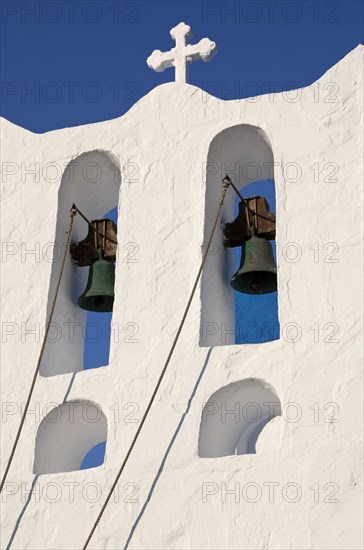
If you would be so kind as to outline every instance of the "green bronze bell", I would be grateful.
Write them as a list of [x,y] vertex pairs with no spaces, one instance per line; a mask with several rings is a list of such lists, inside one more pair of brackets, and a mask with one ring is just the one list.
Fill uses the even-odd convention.
[[102,312],[111,312],[113,308],[114,296],[115,269],[113,264],[109,261],[103,258],[105,252],[101,249],[98,249],[98,259],[90,267],[88,279],[85,291],[81,295],[78,299],[77,303],[79,307],[87,311]]
[[256,237],[254,227],[251,230],[252,237],[246,241],[242,248],[241,261],[239,269],[233,276],[231,280],[231,286],[236,290],[242,293],[253,294],[264,294],[273,292],[277,290],[277,270],[274,261],[272,247],[269,241]]

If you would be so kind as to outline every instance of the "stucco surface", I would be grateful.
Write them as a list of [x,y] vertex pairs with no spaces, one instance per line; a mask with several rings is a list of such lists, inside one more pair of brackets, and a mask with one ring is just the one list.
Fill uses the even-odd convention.
[[[2,296],[2,465],[6,462],[20,418],[17,408],[25,400],[40,348],[39,338],[24,331],[45,324],[50,291],[58,266],[42,257],[49,243],[63,244],[68,210],[73,199],[90,218],[103,215],[109,207],[119,204],[118,240],[119,244],[113,323],[119,327],[119,338],[111,338],[110,363],[101,368],[81,373],[83,342],[78,330],[86,320],[74,301],[87,276],[68,261],[67,275],[61,290],[56,319],[62,329],[61,340],[48,346],[42,372],[36,384],[31,407],[4,491],[2,506],[2,547],[37,549],[81,549],[126,452],[164,362],[190,292],[211,224],[224,170],[221,149],[213,146],[213,140],[228,128],[245,125],[240,140],[259,130],[267,144],[253,161],[262,164],[273,152],[277,210],[279,317],[283,336],[278,340],[258,345],[236,345],[221,338],[200,347],[201,322],[216,322],[221,331],[233,327],[234,315],[229,269],[215,273],[222,260],[211,255],[167,374],[129,463],[89,546],[95,549],[124,548],[127,541],[130,549],[259,549],[362,549],[360,522],[362,514],[361,492],[362,236],[361,207],[363,183],[362,142],[362,102],[363,47],[358,47],[309,87],[294,92],[268,95],[248,100],[222,101],[188,84],[169,83],[156,88],[116,120],[36,135],[2,119]],[[257,379],[268,384],[279,398],[283,414],[267,424],[257,442],[257,453],[215,458],[198,457],[198,442],[202,410],[209,397],[227,384],[247,379]],[[70,401],[82,400],[97,403],[108,421],[105,464],[92,470],[34,475],[35,444],[40,421],[66,398]],[[80,173],[73,181],[65,176],[66,166],[85,153],[94,152],[104,170],[94,183]],[[232,139],[228,162],[241,162],[242,169],[254,153],[254,148],[234,147]],[[280,251],[288,243],[298,243],[303,253],[297,262],[288,261]],[[67,438],[67,422],[57,451],[65,456],[71,452],[74,438]],[[86,224],[77,218],[74,240],[86,237]],[[324,261],[332,250],[326,243],[337,244],[336,262]],[[69,343],[69,322],[79,322],[74,341]],[[221,221],[229,221],[232,198],[228,200]],[[115,162],[120,164],[121,184],[113,180]],[[247,183],[242,174],[231,174],[241,188]],[[292,336],[290,322],[302,332],[299,340]],[[40,255],[24,254],[24,245],[29,250],[39,246]],[[319,262],[314,260],[314,243],[319,243]],[[208,161],[218,170],[206,177]],[[137,261],[130,263],[130,242]],[[222,242],[220,226],[213,240]],[[24,174],[24,170],[36,167],[36,174]],[[34,481],[33,495],[27,495]]]

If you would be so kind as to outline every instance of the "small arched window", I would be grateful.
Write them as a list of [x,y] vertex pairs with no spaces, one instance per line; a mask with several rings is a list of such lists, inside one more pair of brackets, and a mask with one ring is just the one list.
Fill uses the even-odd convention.
[[37,432],[35,449],[34,474],[45,474],[80,470],[84,459],[88,452],[97,445],[106,441],[107,437],[107,420],[100,407],[96,403],[84,400],[67,402],[51,410],[42,421]]
[[272,387],[262,380],[252,379],[247,379],[225,386],[214,393],[204,405],[201,419],[198,446],[199,457],[212,458],[233,455],[252,454],[256,452],[256,443],[264,427],[275,417],[281,415],[281,406],[280,401]]

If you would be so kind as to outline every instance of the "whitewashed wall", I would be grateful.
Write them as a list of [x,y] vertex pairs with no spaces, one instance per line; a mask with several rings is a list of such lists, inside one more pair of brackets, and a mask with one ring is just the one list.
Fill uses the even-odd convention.
[[[227,162],[265,162],[273,154],[277,204],[279,315],[282,332],[281,340],[259,345],[222,345],[223,337],[200,347],[200,322],[234,323],[232,296],[225,276],[215,276],[224,258],[212,255],[160,392],[120,482],[116,499],[111,501],[89,547],[96,549],[124,548],[128,541],[130,549],[264,548],[277,549],[361,549],[359,522],[361,517],[361,382],[362,227],[360,209],[363,181],[362,146],[362,47],[358,47],[311,86],[294,92],[262,96],[255,99],[223,102],[192,86],[172,83],[157,87],[117,120],[35,135],[2,119],[2,243],[2,384],[3,412],[1,458],[5,464],[20,418],[18,408],[27,393],[40,348],[39,334],[26,334],[27,329],[45,326],[50,278],[53,282],[57,267],[41,255],[50,253],[47,244],[55,240],[61,245],[69,207],[74,200],[89,217],[102,215],[117,202],[119,183],[114,177],[119,162],[121,171],[118,232],[119,248],[113,321],[119,328],[119,339],[112,338],[109,365],[95,370],[78,372],[82,366],[82,313],[72,304],[87,275],[69,263],[57,311],[57,321],[62,329],[62,344],[49,344],[28,416],[4,492],[2,518],[2,547],[38,549],[79,549],[84,542],[127,449],[164,362],[190,292],[210,226],[224,168],[206,177],[206,162],[223,163],[221,131],[238,126],[245,147],[227,148]],[[266,426],[257,443],[257,454],[208,458],[198,457],[198,443],[202,410],[209,397],[227,384],[257,378],[257,387],[270,387],[281,403],[282,415]],[[82,447],[84,417],[93,419],[89,406],[96,403],[107,419],[106,462],[97,469],[68,472]],[[69,422],[80,422],[76,429],[63,418],[54,438],[48,424],[49,440],[39,437],[37,452],[50,453],[34,462],[37,431],[42,419],[65,399],[72,403],[80,399],[81,414],[69,415]],[[93,184],[79,174],[72,184],[65,170],[69,163],[87,152],[100,163],[103,175]],[[303,252],[298,262],[287,261],[287,243],[296,242]],[[65,462],[64,472],[33,476],[54,464],[56,444],[57,464]],[[248,148],[249,135],[260,135],[265,143],[257,157],[255,147]],[[88,229],[78,217],[73,239],[84,238]],[[73,344],[69,343],[67,322],[79,322]],[[325,262],[332,249],[326,243],[337,243],[336,263]],[[131,324],[137,323],[136,342],[130,342]],[[222,220],[229,221],[232,190]],[[301,331],[301,338],[294,342],[291,323]],[[105,425],[103,418],[95,427],[101,438]],[[337,325],[336,342],[326,342]],[[137,263],[125,262],[133,250]],[[87,429],[88,446],[95,444]],[[25,247],[36,250],[35,254],[25,254]],[[222,239],[220,227],[214,241]],[[34,481],[31,499],[26,497]],[[36,174],[24,173],[35,166]],[[248,182],[241,177],[240,188]],[[266,395],[254,390],[252,396]]]

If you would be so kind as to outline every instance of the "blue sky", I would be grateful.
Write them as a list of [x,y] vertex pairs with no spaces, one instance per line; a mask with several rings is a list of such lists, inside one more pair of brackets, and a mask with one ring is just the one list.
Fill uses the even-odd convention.
[[206,36],[217,42],[219,52],[212,63],[193,62],[190,71],[190,83],[208,89],[219,97],[245,97],[268,92],[270,83],[276,91],[309,85],[363,40],[363,5],[361,1],[283,1],[255,0],[235,2],[190,0],[180,1],[154,1],[80,0],[68,3],[61,0],[13,1],[2,0],[1,4],[2,42],[2,116],[23,127],[39,133],[54,129],[100,121],[117,117],[126,112],[133,103],[159,84],[173,80],[173,69],[158,74],[148,68],[145,61],[153,49],[167,50],[174,46],[168,31],[179,22],[184,21],[192,26],[195,42]]
[[[122,115],[138,100],[156,86],[174,80],[174,71],[170,69],[160,74],[147,68],[146,59],[154,49],[169,50],[174,44],[168,31],[182,20],[191,25],[194,34],[193,43],[206,36],[217,42],[219,52],[211,63],[194,62],[190,69],[189,82],[223,99],[234,99],[307,86],[316,80],[327,70],[363,41],[363,4],[360,0],[330,1],[243,1],[237,2],[189,0],[182,1],[87,1],[67,2],[52,0],[1,1],[1,78],[1,116],[36,133],[111,119]],[[238,297],[236,303],[237,323],[277,321],[277,295],[255,297],[255,311],[245,297]],[[104,326],[104,339],[97,346],[85,348],[85,366],[89,368],[108,363],[108,330],[110,314],[96,320]],[[275,211],[273,182],[264,182],[249,190],[250,194],[263,194]],[[96,464],[103,452],[102,446],[82,466]]]

